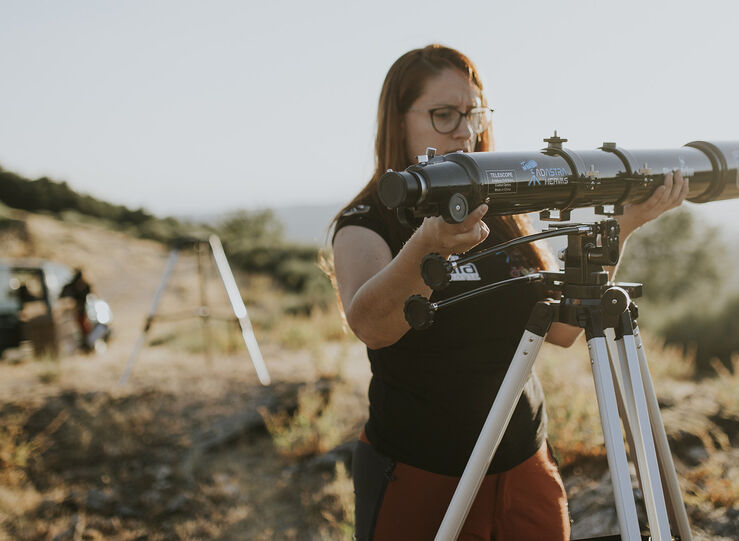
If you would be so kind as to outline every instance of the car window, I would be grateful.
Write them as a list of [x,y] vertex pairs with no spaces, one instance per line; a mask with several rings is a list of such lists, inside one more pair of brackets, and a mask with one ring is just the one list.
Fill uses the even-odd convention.
[[15,289],[11,287],[12,275],[10,269],[6,266],[0,266],[0,314],[11,313],[15,314],[20,308],[20,301],[18,297],[15,293]]
[[52,301],[58,299],[64,285],[70,282],[74,275],[73,271],[70,268],[60,264],[51,262],[45,262],[43,266],[45,277],[47,287],[49,291],[49,296]]

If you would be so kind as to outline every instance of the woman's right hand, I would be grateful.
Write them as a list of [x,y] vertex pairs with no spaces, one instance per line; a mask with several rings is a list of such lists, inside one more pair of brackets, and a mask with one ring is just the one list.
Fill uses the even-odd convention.
[[403,336],[410,328],[404,316],[403,307],[409,296],[418,294],[429,297],[432,291],[424,282],[420,272],[420,264],[425,255],[434,251],[446,257],[454,253],[463,253],[483,241],[489,235],[489,227],[481,220],[487,211],[487,205],[480,205],[460,224],[448,224],[440,217],[427,218],[394,258],[388,245],[379,234],[361,226],[347,226],[339,230],[334,239],[334,263],[337,286],[348,324],[357,336],[371,349],[378,349],[393,344]]
[[429,252],[436,252],[447,258],[452,254],[461,254],[468,251],[486,239],[490,232],[489,226],[482,220],[489,207],[485,204],[481,204],[470,213],[463,222],[456,224],[449,224],[440,216],[425,218],[422,224],[415,233],[424,244],[428,246]]

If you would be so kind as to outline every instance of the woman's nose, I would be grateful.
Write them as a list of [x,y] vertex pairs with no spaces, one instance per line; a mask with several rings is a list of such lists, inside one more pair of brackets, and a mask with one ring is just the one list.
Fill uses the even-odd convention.
[[463,116],[460,120],[460,123],[456,130],[453,131],[453,136],[457,139],[467,140],[471,138],[474,134],[471,124],[467,116]]

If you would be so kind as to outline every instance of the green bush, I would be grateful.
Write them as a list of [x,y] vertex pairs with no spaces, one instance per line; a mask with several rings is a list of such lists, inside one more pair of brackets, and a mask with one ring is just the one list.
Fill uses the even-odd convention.
[[726,282],[726,269],[732,266],[727,255],[728,251],[717,228],[700,222],[689,208],[682,207],[666,214],[635,232],[629,240],[618,271],[618,280],[640,282],[644,284],[644,298],[636,300],[640,307],[640,324],[658,333],[669,343],[682,345],[685,350],[696,350],[696,369],[699,374],[711,373],[710,360],[717,357],[729,368],[731,355],[739,351],[739,289],[731,290]]
[[623,255],[618,274],[619,279],[644,283],[644,297],[651,302],[669,302],[690,296],[711,295],[723,285],[726,248],[720,237],[718,229],[699,222],[689,208],[681,207],[642,227],[630,237]]
[[681,344],[685,351],[695,351],[696,372],[705,375],[716,373],[710,364],[713,359],[719,359],[725,367],[731,370],[733,366],[731,359],[732,355],[739,353],[739,294],[735,293],[726,302],[719,304],[717,309],[713,304],[708,306],[714,308],[713,312],[697,311],[689,311],[666,323],[662,332],[667,343]]
[[316,307],[323,308],[333,301],[333,290],[329,280],[318,266],[318,248],[314,246],[286,242],[283,237],[283,227],[271,210],[250,211],[242,211],[228,217],[214,228],[216,232],[221,238],[232,264],[248,272],[268,274],[283,288],[291,294],[292,301],[284,309],[290,313],[309,313]]
[[173,218],[162,219],[150,214],[143,209],[130,209],[121,205],[115,205],[95,198],[89,195],[77,193],[64,182],[57,182],[45,177],[34,180],[30,180],[0,168],[0,201],[9,207],[39,213],[49,213],[59,218],[82,222],[79,217],[89,217],[106,222],[113,227],[126,230],[140,237],[167,242],[180,235],[184,229],[191,229],[190,225],[184,224]]

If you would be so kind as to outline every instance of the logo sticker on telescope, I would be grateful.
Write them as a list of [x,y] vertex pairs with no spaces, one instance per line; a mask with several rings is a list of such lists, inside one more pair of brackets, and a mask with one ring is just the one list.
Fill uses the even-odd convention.
[[514,170],[485,170],[488,186],[488,193],[515,193],[517,190],[516,178]]
[[536,172],[537,162],[533,160],[527,161],[522,161],[521,164],[524,171],[530,171],[530,179],[528,183],[529,186],[534,185],[538,185],[542,182],[537,178]]
[[[469,263],[453,269],[450,274],[450,281],[480,281],[481,279],[477,268],[474,263]],[[456,255],[451,255],[448,261],[454,261],[460,258]]]
[[528,171],[530,175],[528,186],[538,186],[542,184],[547,185],[555,185],[568,184],[567,170],[563,168],[539,168],[537,162],[533,160],[529,160],[527,161],[522,161],[521,165],[524,171]]

